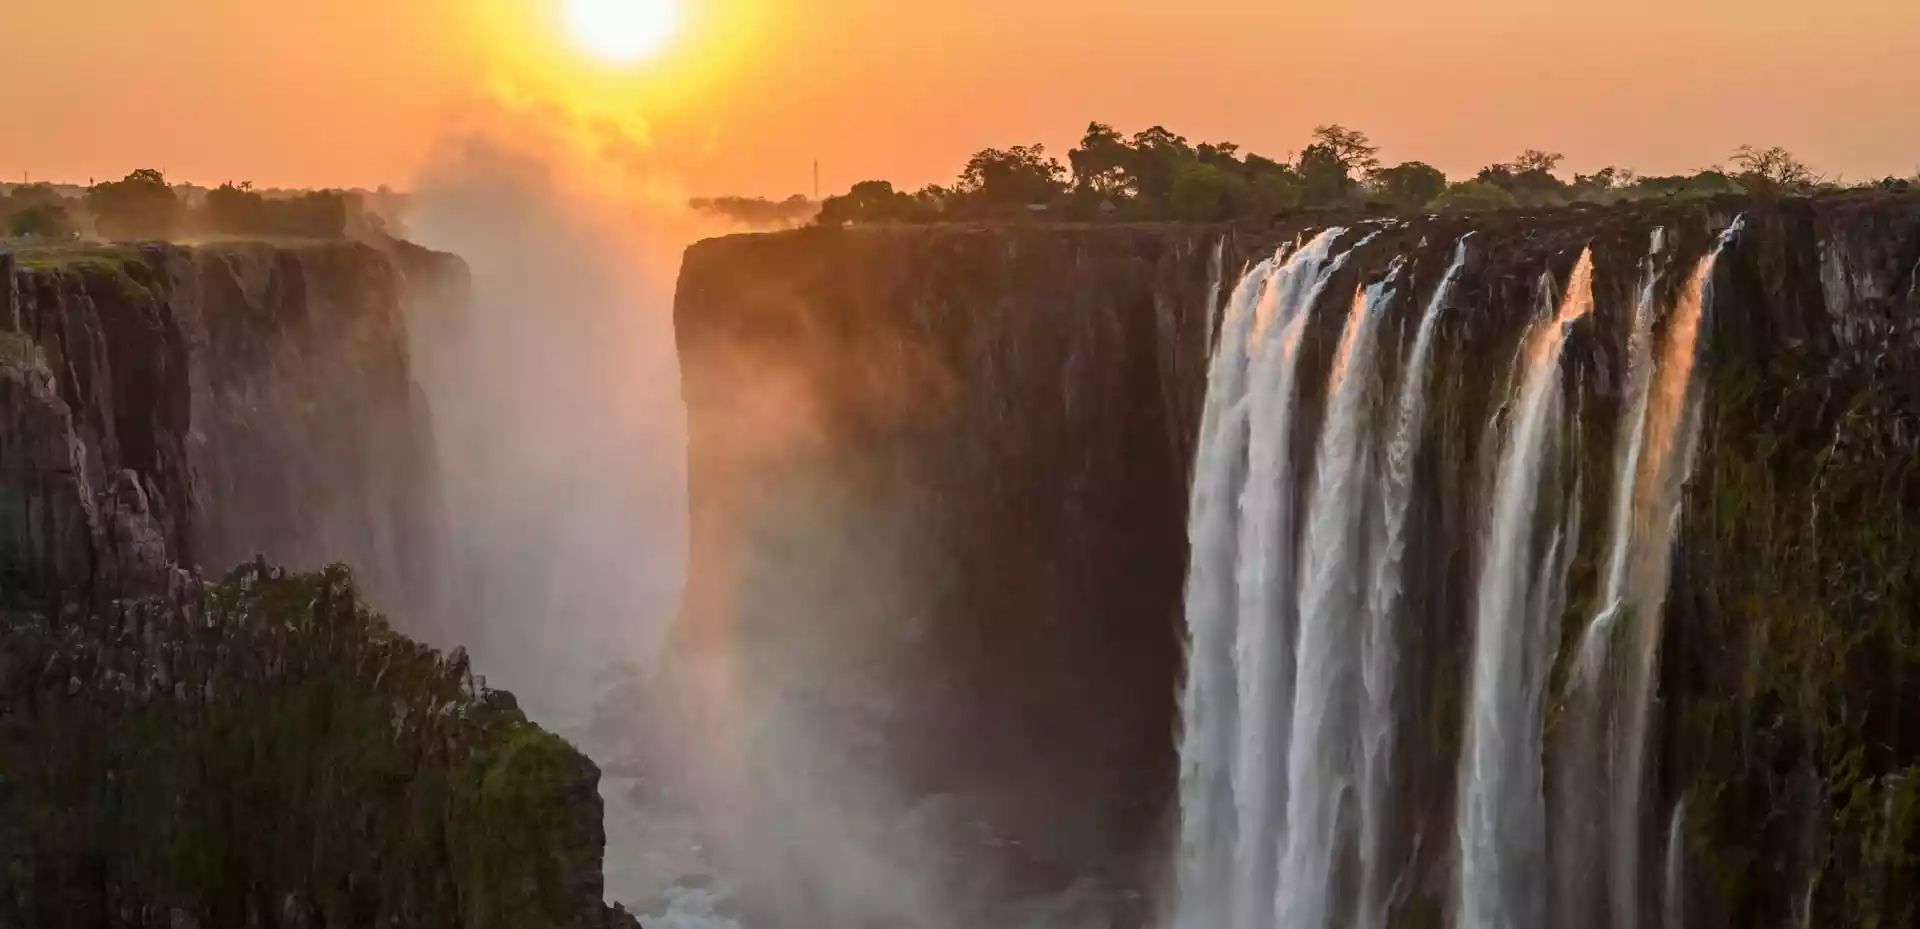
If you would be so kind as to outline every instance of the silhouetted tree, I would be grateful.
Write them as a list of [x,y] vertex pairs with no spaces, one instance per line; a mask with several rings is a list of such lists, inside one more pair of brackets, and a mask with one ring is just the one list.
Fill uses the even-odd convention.
[[1417,210],[1425,207],[1446,189],[1447,179],[1441,171],[1423,162],[1414,161],[1375,171],[1370,178],[1374,194],[1394,207],[1405,210]]
[[258,234],[265,231],[265,199],[253,190],[251,182],[234,183],[230,181],[207,193],[204,208],[205,225],[210,232],[233,234]]
[[1148,204],[1149,212],[1159,215],[1170,214],[1174,180],[1185,164],[1194,160],[1194,152],[1185,138],[1158,125],[1135,134],[1132,140],[1133,155],[1131,169],[1138,196]]
[[1516,175],[1532,171],[1552,174],[1564,159],[1564,155],[1557,153],[1550,153],[1535,149],[1526,149],[1510,165]]
[[1313,132],[1316,145],[1321,147],[1344,166],[1348,174],[1367,174],[1379,166],[1378,147],[1372,144],[1365,133],[1336,124],[1317,126]]
[[1068,153],[1076,190],[1090,192],[1101,197],[1124,198],[1137,193],[1133,171],[1134,151],[1113,127],[1104,123],[1094,122],[1089,125],[1079,145]]
[[1248,186],[1245,180],[1218,166],[1194,160],[1180,165],[1175,175],[1169,201],[1170,212],[1174,217],[1187,220],[1210,221],[1223,220],[1243,212],[1247,203]]
[[176,230],[180,212],[180,202],[160,171],[139,168],[120,181],[97,184],[86,193],[86,208],[93,215],[98,232],[109,239],[164,239],[172,237]]
[[1749,192],[1764,195],[1802,192],[1816,185],[1821,179],[1784,148],[1778,146],[1762,149],[1743,144],[1729,159],[1741,169],[1735,179]]
[[351,210],[349,193],[334,190],[308,191],[293,197],[266,200],[266,232],[274,235],[328,239],[340,238],[345,236]]
[[1050,203],[1066,193],[1066,170],[1058,161],[1046,156],[1043,144],[1014,146],[1007,150],[993,149],[982,150],[969,159],[959,179],[958,194],[962,200],[989,213],[1036,204]]
[[850,222],[864,222],[897,220],[905,218],[907,211],[902,201],[905,195],[895,191],[891,183],[883,180],[870,180],[854,184],[848,194],[827,198],[822,204],[815,221],[823,225],[838,225]]
[[1349,165],[1331,145],[1316,142],[1300,152],[1298,170],[1302,183],[1302,204],[1311,207],[1325,207],[1338,205],[1349,201],[1356,185],[1349,172]]
[[6,220],[6,228],[8,236],[42,239],[70,239],[74,234],[70,215],[65,207],[58,204],[42,203],[12,213]]
[[0,203],[0,225],[8,236],[48,239],[68,238],[74,234],[73,214],[79,203],[62,195],[50,184],[16,185]]
[[1570,200],[1568,186],[1547,171],[1536,167],[1521,169],[1517,163],[1501,163],[1484,167],[1475,177],[1476,182],[1499,188],[1510,194],[1520,206],[1544,206],[1564,204]]

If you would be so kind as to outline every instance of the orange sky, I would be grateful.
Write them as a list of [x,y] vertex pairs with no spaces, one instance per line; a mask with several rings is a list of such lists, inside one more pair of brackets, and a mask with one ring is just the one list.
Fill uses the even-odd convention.
[[1041,139],[1061,156],[1090,118],[1130,131],[1158,121],[1193,139],[1229,139],[1277,157],[1295,151],[1313,124],[1337,121],[1369,131],[1390,161],[1417,158],[1458,174],[1532,146],[1565,152],[1573,170],[1614,163],[1657,174],[1706,167],[1742,143],[1785,145],[1820,170],[1856,179],[1920,169],[1920,0],[1616,0],[1576,5],[1530,0],[680,0],[687,26],[666,58],[626,74],[591,65],[565,43],[546,0],[0,0],[0,85],[8,89],[0,130],[0,175],[80,181],[153,165],[182,181],[252,180],[263,185],[408,185],[450,125],[498,110],[475,102],[508,98],[517,107],[627,125],[630,162],[693,192],[781,195],[808,190],[815,156],[829,192],[871,175],[910,185],[949,180],[972,149]]

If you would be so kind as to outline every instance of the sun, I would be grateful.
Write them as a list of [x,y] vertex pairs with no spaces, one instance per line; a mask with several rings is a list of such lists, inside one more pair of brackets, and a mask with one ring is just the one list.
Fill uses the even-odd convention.
[[586,51],[604,60],[617,63],[634,63],[651,58],[658,54],[672,37],[677,25],[675,0],[566,0],[568,22],[576,40]]

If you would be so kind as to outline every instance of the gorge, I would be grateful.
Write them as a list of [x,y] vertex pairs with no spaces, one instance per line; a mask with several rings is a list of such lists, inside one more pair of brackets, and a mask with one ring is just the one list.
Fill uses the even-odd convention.
[[[637,803],[698,809],[700,854],[739,904],[712,926],[1159,926],[1171,929],[1908,925],[1920,884],[1920,740],[1909,733],[1920,559],[1910,544],[1920,497],[1920,195],[1865,192],[1802,198],[1729,197],[1410,217],[1295,212],[1265,224],[869,224],[710,238],[685,251],[672,312],[686,428],[687,579],[677,621],[636,685],[603,693],[591,749]],[[564,327],[580,352],[636,329],[598,328],[583,307],[520,312],[576,293],[558,270],[496,309],[515,322],[458,381],[437,374],[499,255],[454,257],[390,240],[374,244],[143,246],[0,254],[0,617],[0,926],[612,926],[600,766],[533,722],[577,734],[563,714],[486,686],[487,656],[547,649],[515,672],[550,694],[587,688],[573,633],[572,617],[636,624],[648,527],[608,525],[634,426],[621,417],[621,358],[577,358],[578,384],[556,387],[568,359],[532,356],[541,327]],[[500,632],[474,618],[523,626],[471,660],[452,646]],[[550,533],[537,510],[574,513],[591,533]]]
[[441,641],[463,635],[450,592],[472,583],[469,566],[449,559],[432,428],[409,348],[409,329],[429,317],[465,312],[468,268],[457,258],[389,239],[373,244],[60,246],[0,254],[0,918],[0,926],[632,926],[632,918],[603,900],[600,770],[571,745],[531,724],[511,694],[488,687],[461,648],[442,655],[399,634],[366,604],[377,603],[415,636]]
[[[1298,216],[1269,228],[1130,225],[855,227],[717,239],[688,251],[676,311],[691,428],[692,571],[681,633],[688,652],[763,653],[738,695],[792,694],[770,675],[815,682],[809,694],[846,725],[832,736],[908,797],[946,797],[1021,850],[1023,874],[1061,894],[1096,874],[1118,919],[1179,926],[1894,925],[1911,918],[1911,741],[1904,735],[1915,556],[1900,542],[1911,530],[1920,199],[1866,194],[1783,200],[1732,198],[1397,220]],[[882,708],[837,698],[836,690],[897,695]]]

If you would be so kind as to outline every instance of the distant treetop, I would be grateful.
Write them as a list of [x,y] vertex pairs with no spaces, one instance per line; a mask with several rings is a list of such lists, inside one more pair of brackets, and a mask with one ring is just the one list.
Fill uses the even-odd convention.
[[814,221],[824,225],[869,222],[920,222],[1018,218],[1065,221],[1266,219],[1300,209],[1353,209],[1384,213],[1486,210],[1656,198],[1694,198],[1741,192],[1766,196],[1800,194],[1833,187],[1783,149],[1742,146],[1730,159],[1739,170],[1731,176],[1714,168],[1684,176],[1644,178],[1627,168],[1610,166],[1566,180],[1557,174],[1563,154],[1529,147],[1509,161],[1487,165],[1470,178],[1454,180],[1424,161],[1385,164],[1367,133],[1336,123],[1317,127],[1298,154],[1277,159],[1246,151],[1233,142],[1194,142],[1160,125],[1127,136],[1108,123],[1091,122],[1063,164],[1039,144],[983,149],[968,159],[952,187],[931,186],[910,194],[880,180],[860,181],[847,193],[824,200]]
[[[249,182],[229,182],[213,190],[169,183],[161,171],[139,168],[120,180],[95,183],[76,197],[63,196],[60,189],[47,184],[15,185],[0,201],[0,224],[9,238],[64,240],[87,236],[111,241],[166,240],[200,236],[277,237],[336,239],[386,228],[386,222],[376,215],[359,192],[332,190],[262,193]],[[385,188],[370,196],[390,210],[400,199]]]

